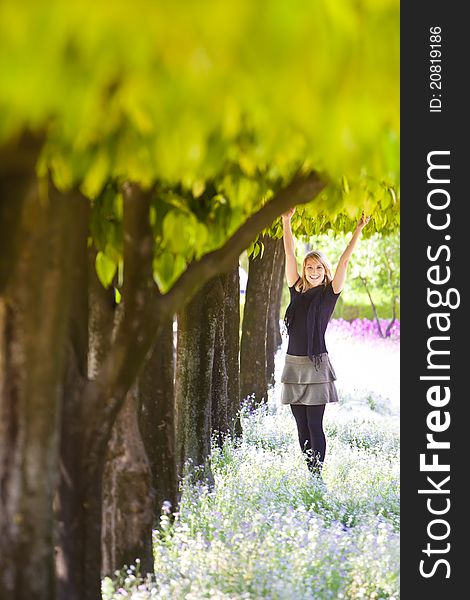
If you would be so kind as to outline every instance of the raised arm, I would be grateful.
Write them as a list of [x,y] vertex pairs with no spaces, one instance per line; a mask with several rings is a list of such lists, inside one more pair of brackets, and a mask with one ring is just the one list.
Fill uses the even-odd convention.
[[299,277],[295,252],[294,242],[291,227],[291,218],[295,211],[294,207],[282,215],[283,233],[283,240],[286,260],[285,263],[285,270],[287,282],[289,287],[293,286],[297,281]]
[[350,241],[340,258],[338,263],[334,277],[332,281],[332,285],[333,291],[337,294],[342,291],[346,277],[347,266],[350,258],[351,257],[358,240],[365,225],[369,222],[370,218],[369,216],[365,216],[363,212]]

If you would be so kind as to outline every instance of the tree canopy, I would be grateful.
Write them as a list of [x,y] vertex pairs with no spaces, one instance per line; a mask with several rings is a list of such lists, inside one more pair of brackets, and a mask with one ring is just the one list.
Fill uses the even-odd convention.
[[[293,219],[294,233],[318,233],[327,228],[349,230],[363,207],[373,217],[369,231],[392,231],[399,223],[399,1],[354,0],[275,0],[227,2],[121,0],[111,3],[97,0],[63,4],[57,0],[27,0],[21,3],[5,0],[0,6],[0,145],[9,145],[26,128],[45,137],[38,165],[40,177],[50,171],[54,183],[61,191],[77,186],[95,205],[95,217],[97,243],[101,251],[99,269],[104,283],[116,267],[122,253],[117,228],[122,213],[121,184],[129,180],[144,188],[157,187],[152,217],[156,244],[155,277],[166,290],[191,261],[218,247],[278,189],[300,172],[319,171],[327,187]],[[278,238],[281,234],[279,222],[269,231]]]

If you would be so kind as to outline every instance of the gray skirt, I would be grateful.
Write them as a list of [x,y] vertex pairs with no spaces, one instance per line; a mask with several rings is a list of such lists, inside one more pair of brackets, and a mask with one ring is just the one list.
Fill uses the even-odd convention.
[[282,388],[281,391],[281,404],[320,405],[338,401],[338,396],[335,384],[336,375],[329,359],[328,353],[322,353],[317,361],[312,362],[308,356],[297,356],[286,354],[285,363],[281,377]]

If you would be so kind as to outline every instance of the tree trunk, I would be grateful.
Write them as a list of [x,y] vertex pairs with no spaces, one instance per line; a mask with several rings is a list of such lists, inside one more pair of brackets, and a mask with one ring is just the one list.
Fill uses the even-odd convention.
[[170,319],[163,327],[147,360],[139,380],[139,399],[140,403],[139,418],[139,425],[152,473],[152,486],[155,491],[154,511],[156,523],[158,526],[163,504],[169,502],[165,507],[164,512],[175,511],[178,501],[178,485],[176,467],[176,433],[174,375],[175,365],[173,319]]
[[[38,189],[31,190],[24,199],[21,221],[15,232],[22,240],[10,240],[10,248],[16,248],[14,267],[5,279],[4,293],[0,298],[0,468],[1,490],[0,525],[0,597],[6,600],[51,600],[57,596],[54,568],[54,529],[53,498],[58,482],[58,467],[60,403],[73,266],[74,250],[85,240],[81,239],[81,206],[74,194],[60,195],[51,186],[46,197],[39,198]],[[13,203],[16,198],[13,192],[10,197]]]
[[240,374],[241,396],[242,400],[252,395],[257,403],[267,400],[268,394],[266,340],[267,336],[268,313],[276,240],[267,236],[262,236],[261,240],[264,244],[264,250],[263,257],[249,258],[249,269],[244,310],[240,358]]
[[224,325],[223,323],[225,345],[224,343],[225,362],[227,377],[227,393],[228,403],[227,410],[229,426],[232,432],[236,437],[240,437],[242,433],[241,423],[239,418],[240,402],[240,362],[239,358],[240,340],[240,283],[238,258],[232,270],[222,277],[224,294]]
[[394,283],[394,270],[391,265],[391,262],[388,255],[387,251],[384,251],[384,255],[388,268],[388,272],[389,282],[391,287],[392,293],[392,317],[386,328],[385,337],[389,337],[391,329],[396,321],[396,305],[398,299],[396,291],[396,287]]
[[389,337],[390,336],[390,332],[396,320],[396,310],[397,296],[395,295],[393,296],[392,305],[392,317],[390,321],[387,326],[385,333],[385,337]]
[[381,326],[379,318],[375,304],[373,301],[367,282],[366,278],[365,278],[361,276],[360,278],[366,290],[371,305],[375,320],[377,324],[378,330],[380,337],[384,337]]
[[282,238],[276,241],[275,252],[273,262],[273,270],[270,290],[268,312],[267,343],[267,347],[266,351],[267,357],[267,378],[268,384],[274,384],[275,360],[275,356],[278,349],[282,343],[282,338],[279,325],[282,293],[282,288],[285,275],[284,271],[285,267],[285,255]]
[[153,572],[152,546],[152,528],[154,521],[154,497],[152,491],[150,466],[140,434],[137,417],[137,385],[130,391],[114,425],[112,435],[108,445],[108,452],[103,477],[103,485],[102,574],[110,576],[125,565],[129,566],[139,559],[142,574]]
[[38,155],[43,141],[42,137],[33,136],[29,133],[24,133],[19,139],[8,144],[0,147],[0,294],[2,294],[10,276],[14,272],[22,240],[21,229],[23,206],[28,195],[34,188],[37,193],[35,167]]
[[83,450],[84,426],[80,400],[80,396],[86,382],[86,377],[80,369],[81,364],[80,357],[75,354],[73,344],[69,342],[67,350],[67,359],[66,374],[64,380],[64,397],[62,417],[60,460],[60,483],[56,503],[58,542],[56,561],[56,569],[58,577],[58,598],[62,600],[78,600],[81,596],[81,582],[84,576],[84,569],[85,539],[81,516],[84,510],[80,497],[78,483],[81,477],[80,463]]
[[82,509],[77,491],[76,481],[79,477],[80,462],[83,445],[84,426],[82,412],[81,394],[87,380],[89,303],[88,298],[88,256],[87,243],[89,220],[89,203],[87,199],[78,195],[72,200],[79,203],[81,211],[80,218],[75,225],[80,231],[80,243],[75,250],[73,264],[72,298],[68,315],[67,350],[64,372],[62,402],[60,450],[60,477],[56,500],[57,545],[56,563],[58,598],[72,600],[81,596],[75,594],[82,575],[82,567],[84,552],[84,541],[79,521],[76,516]]
[[228,376],[226,363],[225,334],[224,326],[225,324],[225,292],[224,288],[225,280],[225,276],[219,276],[218,279],[220,284],[215,288],[218,296],[219,310],[215,316],[216,322],[214,341],[214,350],[212,374],[211,396],[210,400],[211,410],[211,433],[215,435],[216,442],[220,448],[222,447],[225,437],[231,430],[231,425],[229,421],[229,413],[228,408],[229,404],[228,391]]
[[[79,516],[85,543],[85,553],[82,561],[83,575],[80,582],[81,600],[93,600],[99,597],[102,554],[102,496],[103,476],[109,441],[112,435],[114,423],[146,357],[142,345],[143,337],[137,330],[141,321],[140,316],[148,302],[154,286],[151,263],[153,252],[153,238],[149,221],[149,204],[151,191],[142,192],[137,186],[129,185],[123,192],[124,210],[123,214],[124,242],[124,278],[121,303],[116,311],[112,341],[93,382],[89,381],[82,395],[85,435],[82,447],[87,450],[82,454],[78,486],[82,512]],[[110,387],[109,367],[118,369],[120,373],[120,383]],[[126,346],[136,343],[134,354],[126,357]],[[110,355],[113,350],[115,359],[110,360]]]
[[[150,467],[137,424],[135,391],[129,394],[113,426],[108,448],[103,477],[101,550],[102,554],[101,574],[111,576],[126,563],[133,563],[138,558],[141,562],[141,569],[146,572],[153,572],[152,545],[153,508],[153,490],[150,478]],[[105,289],[96,277],[95,262],[96,251],[90,250],[90,340],[89,377],[94,378],[102,364],[111,344],[112,332],[118,318],[122,318],[122,310],[115,310],[113,287]]]
[[[220,278],[216,277],[207,282],[203,287],[178,314],[178,326],[175,393],[176,397],[177,431],[177,462],[181,475],[187,470],[201,480],[206,478],[213,483],[213,478],[208,462],[211,449],[211,426],[213,373],[215,336],[218,323],[217,316],[223,294]],[[199,467],[195,472],[191,467]]]
[[113,332],[116,322],[119,307],[116,304],[114,290],[112,286],[105,288],[99,280],[96,271],[95,262],[97,253],[96,248],[93,246],[88,249],[88,274],[89,280],[88,293],[89,309],[88,332],[89,345],[88,348],[88,376],[91,380],[95,378],[110,348],[112,339]]

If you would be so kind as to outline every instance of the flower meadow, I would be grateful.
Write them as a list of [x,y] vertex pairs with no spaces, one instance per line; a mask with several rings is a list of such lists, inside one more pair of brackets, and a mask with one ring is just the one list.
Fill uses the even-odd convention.
[[[328,328],[337,335],[348,336],[359,338],[375,338],[380,336],[379,328],[376,320],[372,320],[365,318],[357,318],[350,321],[340,318],[332,320]],[[400,321],[395,319],[387,334],[387,331],[390,321],[383,319],[379,319],[380,327],[383,336],[393,340],[400,340]]]
[[216,485],[212,487],[186,479],[181,482],[182,500],[173,522],[165,514],[161,518],[161,527],[154,534],[155,575],[146,577],[139,574],[138,565],[132,565],[120,572],[115,580],[103,580],[103,600],[152,598],[198,600],[205,598],[220,600],[265,598],[274,600],[373,599],[399,600],[399,422],[397,413],[388,408],[386,397],[371,390],[365,395],[355,389],[340,393],[340,403],[327,407],[325,415],[327,450],[322,481],[311,477],[298,444],[295,423],[289,407],[279,405],[279,385],[271,389],[267,404],[252,408],[246,403],[242,409],[243,438],[237,442],[227,439],[222,448],[213,445],[211,462]]

